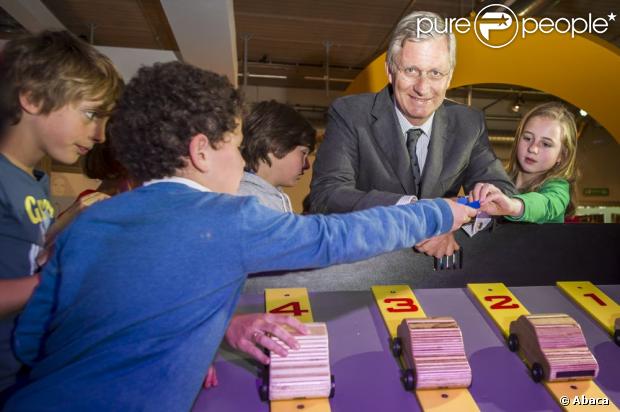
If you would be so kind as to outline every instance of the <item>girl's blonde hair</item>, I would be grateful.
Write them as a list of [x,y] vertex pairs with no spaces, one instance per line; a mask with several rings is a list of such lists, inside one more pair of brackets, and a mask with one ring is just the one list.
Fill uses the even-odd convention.
[[557,121],[561,128],[562,133],[561,138],[561,144],[560,161],[545,173],[528,183],[525,187],[519,188],[522,193],[537,191],[547,180],[554,179],[564,179],[569,182],[570,192],[570,201],[565,214],[570,215],[575,211],[574,196],[574,184],[577,176],[576,165],[577,143],[577,129],[574,116],[564,105],[558,102],[549,102],[537,106],[530,110],[522,119],[517,129],[515,139],[507,169],[507,173],[512,180],[516,181],[517,176],[522,170],[517,157],[517,148],[526,124],[534,117],[541,117],[552,120]]

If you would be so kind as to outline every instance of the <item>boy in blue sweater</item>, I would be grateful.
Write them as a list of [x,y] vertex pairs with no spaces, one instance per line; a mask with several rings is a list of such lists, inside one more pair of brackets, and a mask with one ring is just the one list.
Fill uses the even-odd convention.
[[252,198],[232,196],[237,190],[244,168],[239,150],[241,98],[225,77],[177,62],[142,68],[127,87],[110,128],[113,146],[119,159],[135,179],[147,182],[141,187],[90,207],[57,239],[55,251],[41,277],[41,282],[18,322],[14,337],[16,355],[32,368],[27,384],[8,401],[5,411],[38,410],[88,411],[111,410],[189,411],[233,313],[247,273],[313,267],[353,261],[416,244],[423,239],[456,229],[476,212],[447,200],[427,200],[411,205],[376,208],[353,214],[304,217],[267,209]]

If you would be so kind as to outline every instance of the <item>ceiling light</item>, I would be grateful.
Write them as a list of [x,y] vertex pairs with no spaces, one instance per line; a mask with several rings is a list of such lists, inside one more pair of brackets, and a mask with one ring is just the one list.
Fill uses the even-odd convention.
[[521,94],[519,94],[517,98],[511,107],[511,111],[515,113],[519,113],[525,102]]
[[[328,81],[335,82],[340,82],[349,83],[353,82],[353,79],[339,78],[330,77]],[[304,76],[304,80],[310,80],[325,81],[325,76],[320,77],[314,76]]]
[[[247,78],[256,78],[275,79],[282,79],[286,80],[288,77],[285,75],[279,75],[259,74],[253,74],[249,73]],[[238,73],[238,77],[243,77],[243,73]]]

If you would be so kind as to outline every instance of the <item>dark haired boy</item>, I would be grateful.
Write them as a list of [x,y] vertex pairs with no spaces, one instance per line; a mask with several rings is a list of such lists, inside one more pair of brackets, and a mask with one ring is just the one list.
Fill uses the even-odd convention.
[[87,44],[65,31],[47,32],[31,35],[9,41],[0,54],[0,318],[0,406],[3,391],[13,384],[20,365],[11,353],[10,340],[15,314],[26,302],[38,280],[37,272],[47,235],[60,230],[64,223],[57,221],[48,232],[56,213],[49,199],[49,182],[47,174],[35,169],[35,165],[46,155],[61,163],[71,164],[91,149],[94,144],[105,140],[103,131],[109,113],[122,88],[122,80],[109,60]]
[[305,171],[309,169],[308,155],[313,151],[316,143],[316,131],[305,118],[290,106],[272,100],[257,103],[243,120],[243,128],[242,155],[246,163],[246,170],[240,184],[238,195],[256,196],[260,203],[273,209],[285,212],[292,212],[291,202],[287,194],[282,191],[282,187],[294,187]]
[[354,214],[304,217],[270,210],[249,197],[230,196],[236,192],[245,166],[238,148],[242,141],[239,123],[241,98],[225,77],[177,62],[144,67],[125,89],[111,128],[112,144],[118,159],[143,186],[87,208],[57,239],[54,253],[41,277],[41,282],[19,320],[15,334],[16,354],[32,368],[28,383],[7,402],[6,411],[47,409],[69,411],[129,410],[188,411],[191,407],[229,322],[248,272],[323,266],[367,258],[373,255],[413,245],[426,237],[456,229],[476,211],[450,201],[431,200],[401,207],[377,208]]

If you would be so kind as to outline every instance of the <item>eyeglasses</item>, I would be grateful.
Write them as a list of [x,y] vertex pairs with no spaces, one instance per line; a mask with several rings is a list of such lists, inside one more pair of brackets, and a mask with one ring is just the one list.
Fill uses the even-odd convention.
[[437,82],[443,80],[449,73],[444,73],[434,69],[427,71],[422,71],[414,66],[406,67],[401,67],[397,66],[398,70],[404,74],[408,79],[416,80],[422,77],[426,77],[430,81]]

